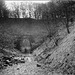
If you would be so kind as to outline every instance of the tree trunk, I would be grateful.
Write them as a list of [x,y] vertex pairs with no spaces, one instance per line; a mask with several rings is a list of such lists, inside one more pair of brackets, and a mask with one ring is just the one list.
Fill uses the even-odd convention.
[[66,26],[68,34],[70,33],[69,28],[69,18],[67,16]]
[[68,34],[70,33],[68,23],[67,21],[66,26]]
[[70,33],[69,28],[69,16],[68,7],[67,6],[65,7],[66,11],[66,26],[68,34]]

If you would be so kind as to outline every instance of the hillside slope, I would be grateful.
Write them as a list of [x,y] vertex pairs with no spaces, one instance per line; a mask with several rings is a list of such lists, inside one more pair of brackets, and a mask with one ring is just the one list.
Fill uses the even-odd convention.
[[46,71],[50,72],[54,71],[52,72],[61,73],[63,75],[75,75],[75,28],[71,33],[66,36],[61,42],[59,46],[54,48],[53,51],[53,52],[48,53],[48,54],[47,58],[45,58],[41,60],[43,64],[42,68],[43,67],[45,70],[46,68]]
[[[26,55],[22,54],[17,58],[23,58],[27,59],[25,61],[25,63],[22,63],[14,64],[11,66],[7,66],[6,69],[3,70],[0,74],[1,75],[14,75],[12,74],[19,75],[75,75],[75,29],[70,32],[72,33],[68,34],[64,32],[66,32],[66,29],[64,29],[63,28],[64,34],[61,30],[60,35],[61,33],[60,38],[62,38],[62,39],[58,45],[57,47],[55,44],[55,40],[53,39],[49,39],[48,37],[48,39],[44,41],[44,43],[37,48],[35,50],[33,53],[33,55],[29,56],[24,56]],[[37,65],[38,63],[38,67]],[[55,37],[56,39],[56,36]],[[15,57],[16,59],[16,56]]]

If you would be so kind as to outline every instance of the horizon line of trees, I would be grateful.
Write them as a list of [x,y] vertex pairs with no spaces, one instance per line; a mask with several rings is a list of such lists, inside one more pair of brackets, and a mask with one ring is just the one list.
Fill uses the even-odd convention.
[[4,1],[2,0],[0,2],[0,18],[33,18],[38,20],[39,19],[48,21],[45,23],[49,24],[51,20],[51,22],[56,22],[58,20],[64,20],[67,30],[68,33],[70,33],[69,28],[69,23],[70,21],[73,22],[75,15],[75,0],[52,0],[52,1],[45,4],[38,4],[34,3],[36,4],[33,3],[25,5],[24,3],[19,4],[19,5],[15,3],[12,3],[12,9],[14,10],[8,10],[8,8],[6,6]]

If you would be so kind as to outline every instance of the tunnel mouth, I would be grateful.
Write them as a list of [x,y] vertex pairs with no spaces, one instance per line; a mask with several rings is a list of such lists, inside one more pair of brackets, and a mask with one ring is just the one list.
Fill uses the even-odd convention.
[[26,48],[22,48],[20,49],[21,53],[26,54],[32,54],[30,53],[31,51],[31,50]]
[[25,47],[24,52],[26,54],[28,54],[29,53],[27,49]]

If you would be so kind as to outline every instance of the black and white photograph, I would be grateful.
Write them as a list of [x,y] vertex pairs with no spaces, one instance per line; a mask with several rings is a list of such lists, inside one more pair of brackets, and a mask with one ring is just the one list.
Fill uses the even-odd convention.
[[75,0],[0,0],[0,75],[75,75]]

